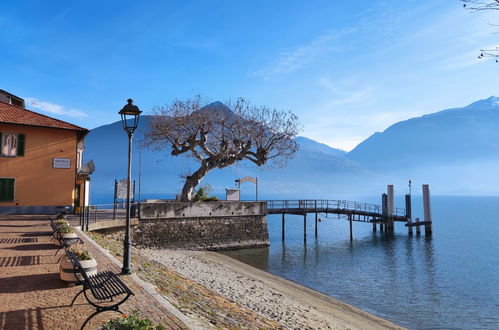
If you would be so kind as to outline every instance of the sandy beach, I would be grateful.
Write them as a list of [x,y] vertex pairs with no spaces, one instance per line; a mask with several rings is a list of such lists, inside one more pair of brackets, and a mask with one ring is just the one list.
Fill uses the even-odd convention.
[[155,250],[150,249],[141,251],[145,256],[159,262],[168,268],[217,293],[230,301],[248,308],[288,329],[403,329],[392,323],[325,295],[292,282],[260,270],[218,253],[205,251],[165,250]]

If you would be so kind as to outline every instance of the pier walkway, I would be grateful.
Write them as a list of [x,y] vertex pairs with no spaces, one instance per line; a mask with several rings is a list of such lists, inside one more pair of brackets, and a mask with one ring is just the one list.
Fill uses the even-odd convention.
[[379,205],[343,200],[267,200],[267,208],[269,214],[284,214],[305,215],[308,213],[319,213],[343,215],[352,218],[352,221],[369,222],[384,222],[388,220],[405,222],[408,220],[405,209],[393,208],[391,212]]

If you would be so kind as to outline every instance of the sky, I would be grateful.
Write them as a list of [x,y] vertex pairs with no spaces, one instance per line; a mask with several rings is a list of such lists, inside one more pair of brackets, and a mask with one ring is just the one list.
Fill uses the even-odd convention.
[[119,120],[118,112],[130,97],[146,114],[155,106],[198,95],[212,101],[244,97],[256,105],[264,105],[296,113],[303,127],[302,135],[347,151],[375,132],[384,130],[398,121],[449,108],[464,106],[477,100],[499,95],[496,73],[499,67],[492,58],[477,59],[480,49],[498,45],[499,11],[466,11],[459,0],[406,0],[266,1],[262,0],[134,1],[16,1],[0,0],[0,88],[26,99],[28,108],[90,129]]

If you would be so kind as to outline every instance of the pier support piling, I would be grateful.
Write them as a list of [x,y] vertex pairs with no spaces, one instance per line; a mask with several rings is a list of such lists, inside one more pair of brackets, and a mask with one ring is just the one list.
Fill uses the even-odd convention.
[[422,186],[423,198],[424,216],[425,226],[425,235],[431,235],[432,233],[432,220],[431,211],[430,196],[429,185],[427,184],[423,184]]
[[420,224],[419,226],[420,219],[418,218],[416,218],[416,234],[418,237],[421,233]]
[[282,213],[282,240],[286,239],[285,238],[285,213]]
[[318,214],[316,211],[315,216],[315,236],[317,239],[318,233]]
[[305,212],[304,217],[304,242],[306,242],[307,238],[307,215]]
[[409,218],[407,222],[408,228],[408,235],[411,236],[413,235],[413,231],[412,220]]
[[373,227],[373,232],[376,232],[377,231],[376,222],[374,222],[372,223]]
[[348,215],[349,223],[350,239],[350,241],[353,241],[353,237],[352,224],[352,214],[350,214]]

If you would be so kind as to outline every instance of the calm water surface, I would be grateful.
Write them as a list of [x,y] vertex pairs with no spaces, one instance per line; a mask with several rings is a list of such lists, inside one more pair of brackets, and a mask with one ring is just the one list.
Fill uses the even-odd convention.
[[[347,221],[329,218],[319,223],[319,233],[317,239],[314,234],[314,215],[308,215],[307,242],[303,242],[303,216],[286,216],[286,237],[284,242],[281,237],[281,216],[268,216],[268,222],[271,246],[267,248],[224,252],[229,256],[279,276],[289,279],[409,328],[418,329],[430,328],[449,329],[499,329],[499,197],[456,197],[432,196],[433,237],[418,236],[409,237],[403,224],[397,222],[394,234],[373,233],[371,224],[354,223],[354,241],[350,244]],[[422,218],[421,199],[416,196],[413,200],[413,214]],[[359,201],[377,202],[368,198],[358,198]],[[398,200],[395,206],[404,206]]]

